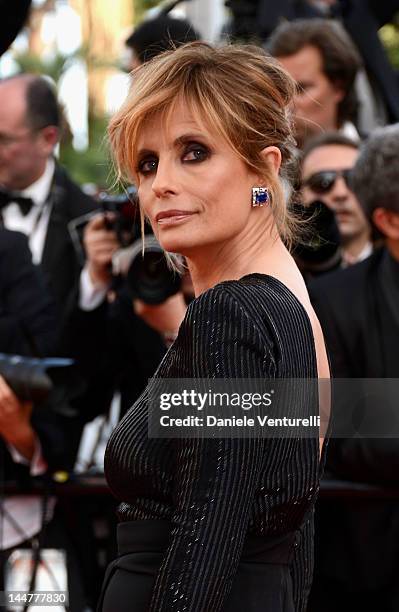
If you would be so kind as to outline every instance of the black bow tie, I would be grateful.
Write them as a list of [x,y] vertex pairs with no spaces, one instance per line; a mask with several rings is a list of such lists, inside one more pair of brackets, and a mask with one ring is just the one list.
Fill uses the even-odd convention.
[[0,211],[9,204],[12,203],[16,203],[19,207],[22,215],[25,216],[29,213],[33,205],[33,201],[29,198],[26,198],[22,196],[15,194],[11,192],[0,190]]

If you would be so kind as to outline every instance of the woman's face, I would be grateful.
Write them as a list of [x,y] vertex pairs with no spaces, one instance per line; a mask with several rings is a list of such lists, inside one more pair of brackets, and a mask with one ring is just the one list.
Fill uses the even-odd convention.
[[212,246],[232,248],[255,235],[257,226],[264,221],[265,209],[251,207],[252,186],[259,186],[258,179],[222,138],[213,134],[195,119],[189,110],[182,104],[176,106],[166,126],[161,114],[145,125],[138,139],[138,149],[136,171],[138,179],[138,191],[141,207],[151,223],[154,232],[162,247],[167,251],[179,253],[190,257],[199,250]]

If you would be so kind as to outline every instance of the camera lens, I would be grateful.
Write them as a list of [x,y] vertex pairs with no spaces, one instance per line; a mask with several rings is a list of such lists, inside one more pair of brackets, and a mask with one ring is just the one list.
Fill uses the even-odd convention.
[[126,277],[128,288],[132,297],[138,298],[148,304],[160,304],[173,295],[178,292],[181,286],[181,279],[179,275],[169,268],[164,252],[154,237],[150,236],[145,236],[145,254],[143,258],[142,253],[141,240],[137,242],[139,249],[136,250],[130,264]]

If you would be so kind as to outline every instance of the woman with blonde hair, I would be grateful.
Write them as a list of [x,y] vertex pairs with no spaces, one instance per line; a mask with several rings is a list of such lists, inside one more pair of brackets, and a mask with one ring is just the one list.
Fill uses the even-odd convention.
[[[319,486],[322,438],[289,435],[285,437],[155,438],[148,437],[149,398],[163,379],[310,379],[330,377],[323,337],[301,276],[289,252],[295,224],[286,205],[287,170],[291,161],[293,145],[290,106],[296,89],[293,82],[276,61],[255,46],[212,47],[204,43],[193,43],[163,54],[135,71],[132,87],[125,104],[112,120],[108,132],[119,173],[137,185],[141,210],[166,253],[180,253],[187,262],[197,297],[189,306],[178,335],[143,394],[111,434],[105,457],[105,472],[111,489],[119,500],[118,557],[108,569],[100,602],[102,612],[289,612],[305,610],[312,573],[313,509]],[[310,416],[314,406],[304,406]]]

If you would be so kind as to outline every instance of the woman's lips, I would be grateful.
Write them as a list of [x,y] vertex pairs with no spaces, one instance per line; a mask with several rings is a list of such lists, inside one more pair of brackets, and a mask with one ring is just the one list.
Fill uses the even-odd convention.
[[156,217],[156,222],[160,225],[170,225],[179,223],[186,220],[194,214],[194,212],[175,210],[170,211],[166,211],[159,213]]

